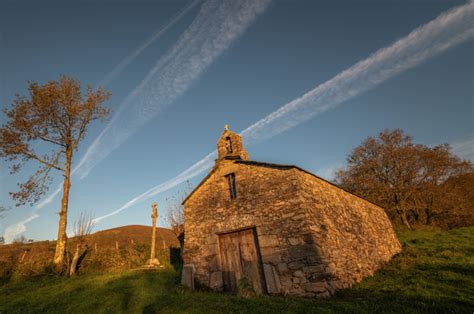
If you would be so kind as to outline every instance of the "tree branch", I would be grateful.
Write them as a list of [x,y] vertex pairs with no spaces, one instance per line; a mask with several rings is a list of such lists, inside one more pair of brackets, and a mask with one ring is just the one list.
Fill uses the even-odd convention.
[[66,145],[62,143],[58,142],[54,140],[43,136],[39,136],[39,138],[45,141],[58,145],[64,147],[66,147]]
[[25,156],[31,159],[33,159],[49,167],[49,168],[53,168],[58,170],[61,171],[65,172],[65,169],[62,168],[48,162],[44,160],[39,158],[35,155],[28,152],[22,152]]

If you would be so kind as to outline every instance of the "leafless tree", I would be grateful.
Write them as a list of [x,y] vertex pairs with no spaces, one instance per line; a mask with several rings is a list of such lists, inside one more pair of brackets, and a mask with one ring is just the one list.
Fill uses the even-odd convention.
[[75,251],[69,269],[69,275],[71,276],[75,274],[77,270],[79,260],[83,255],[87,253],[86,236],[91,234],[94,226],[93,219],[93,215],[89,212],[82,211],[79,216],[79,218],[75,221],[73,230],[75,239],[76,245]]
[[[0,157],[12,162],[11,173],[17,173],[27,161],[36,161],[40,167],[25,183],[19,184],[19,191],[10,193],[19,206],[29,203],[33,206],[47,190],[50,182],[50,171],[54,169],[63,173],[63,192],[59,217],[59,227],[55,253],[53,261],[57,269],[63,266],[67,239],[66,233],[68,204],[69,200],[71,165],[73,160],[73,156],[85,134],[90,123],[97,119],[105,119],[109,113],[109,109],[103,107],[103,103],[110,97],[110,93],[103,91],[100,87],[95,91],[88,85],[84,95],[81,91],[80,83],[75,79],[62,75],[58,81],[50,81],[43,85],[33,82],[29,82],[29,97],[24,97],[17,95],[10,109],[3,110],[8,120],[0,129]],[[41,142],[40,146],[34,144]]]
[[184,222],[185,218],[184,211],[184,207],[182,203],[185,199],[192,191],[192,187],[189,181],[186,181],[186,187],[182,190],[177,192],[176,194],[169,198],[167,198],[167,206],[166,219],[171,228],[177,237],[184,232]]
[[21,236],[17,236],[13,239],[12,243],[15,244],[22,244],[27,243],[28,240],[27,239],[24,235],[19,235]]

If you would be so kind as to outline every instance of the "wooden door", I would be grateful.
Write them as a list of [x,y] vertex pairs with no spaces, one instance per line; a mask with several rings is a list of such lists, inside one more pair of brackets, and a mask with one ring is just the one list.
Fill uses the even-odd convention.
[[261,262],[257,246],[255,229],[247,229],[240,231],[219,235],[219,239],[224,286],[226,291],[236,291],[239,281],[244,278],[250,283],[257,294],[263,293],[263,286]]

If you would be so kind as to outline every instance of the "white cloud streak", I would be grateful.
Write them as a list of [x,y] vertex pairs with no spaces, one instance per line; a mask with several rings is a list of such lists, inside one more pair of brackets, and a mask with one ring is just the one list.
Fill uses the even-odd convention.
[[[130,54],[124,58],[121,62],[114,67],[112,71],[105,75],[104,77],[98,85],[106,86],[113,80],[137,57],[147,48],[161,37],[187,14],[191,10],[203,1],[201,0],[194,0],[190,3],[174,16],[172,17],[170,21],[157,31],[148,39]],[[51,203],[56,196],[62,191],[62,184],[59,184],[53,193],[37,204],[37,206],[33,213]],[[26,229],[25,224],[32,220],[11,225],[6,230],[11,232],[22,229],[24,233]],[[72,173],[74,174],[82,169],[80,165],[86,161],[84,157],[78,166],[73,169]],[[93,143],[93,147],[97,145],[97,140]],[[36,215],[38,214],[33,214],[32,217]],[[102,133],[99,138],[103,135]]]
[[26,219],[15,224],[8,226],[5,231],[4,235],[5,243],[11,243],[15,238],[18,235],[25,232],[27,230],[26,225],[26,224],[39,217],[39,215],[35,213],[31,215]]
[[48,204],[52,202],[52,201],[62,190],[62,184],[59,184],[55,191],[43,200],[37,204],[37,209],[41,209],[42,208]]
[[[155,42],[161,37],[171,28],[178,22],[191,10],[204,0],[195,0],[190,3],[174,16],[171,18],[169,22],[159,29],[149,38],[131,53],[128,55],[108,73],[104,77],[97,85],[102,86],[106,86],[112,81],[134,60],[146,49]],[[37,209],[40,209],[47,205],[51,203],[54,199],[62,190],[62,184],[59,184],[53,193],[37,204]],[[79,170],[80,170],[80,167],[75,167],[72,172],[73,174]],[[84,158],[80,161],[83,162]]]
[[91,145],[75,169],[81,179],[85,177],[95,165],[105,158],[145,124],[185,93],[202,74],[246,29],[266,8],[269,4],[270,0],[247,0],[243,1],[225,0],[209,0],[202,5],[199,14],[173,47],[165,56],[161,58],[140,84],[132,91],[122,103],[117,113]]
[[[292,128],[326,111],[334,108],[338,105],[371,89],[391,78],[422,63],[427,60],[440,54],[448,49],[468,40],[474,37],[474,1],[452,9],[442,14],[433,20],[419,27],[406,36],[388,46],[377,51],[365,59],[357,63],[300,97],[286,104],[241,132],[242,137],[247,145],[257,143],[275,136]],[[112,216],[150,197],[167,190],[191,178],[200,174],[212,166],[210,156],[216,152],[210,154],[176,177],[150,189],[146,192],[128,202],[118,209],[104,216],[97,218],[96,222]]]
[[145,192],[129,201],[119,208],[107,214],[100,217],[94,219],[94,223],[97,223],[104,219],[119,213],[125,209],[130,207],[142,201],[174,187],[185,181],[190,179],[198,175],[208,168],[212,167],[213,163],[217,156],[217,152],[214,151],[192,166],[177,176],[154,187]]
[[379,50],[366,59],[359,62],[309,92],[285,105],[240,133],[248,143],[253,144],[281,133],[334,107],[375,87],[385,81],[405,71],[410,69],[456,45],[468,40],[474,36],[473,22],[474,18],[474,4],[470,3],[462,6],[457,7],[442,14],[435,19],[423,25],[389,46]]
[[[202,5],[199,13],[187,30],[183,33],[171,50],[162,58],[158,62],[145,78],[127,97],[121,104],[118,111],[106,127],[94,141],[76,167],[72,171],[73,176],[78,174],[81,179],[85,177],[94,166],[117,148],[142,126],[186,92],[199,77],[250,25],[270,5],[270,0],[246,0],[242,1],[224,0],[208,0]],[[144,50],[161,36],[202,0],[194,0],[149,39],[123,60],[109,73],[102,80],[101,85],[107,84],[112,80]],[[168,189],[180,183],[175,183],[184,178],[196,176],[193,166],[175,179],[170,180],[155,188],[157,190]],[[62,185],[58,185],[54,192],[38,204],[35,211],[51,203],[54,198],[62,191]],[[11,233],[16,230],[23,233],[26,229],[25,224],[35,218],[9,226],[6,230]],[[144,197],[155,195],[155,191],[148,191],[124,205],[128,207],[139,201]],[[30,217],[39,217],[36,213]],[[101,217],[95,220],[100,221]]]
[[199,4],[203,0],[194,0],[190,2],[190,3],[174,16],[172,17],[168,23],[163,26],[131,53],[127,56],[118,64],[100,81],[98,85],[102,86],[106,86],[113,80],[137,57],[147,48],[152,44],[158,40],[164,34],[178,22],[191,10]]
[[[150,71],[142,82],[132,91],[122,103],[112,119],[105,128],[93,142],[72,172],[73,175],[78,175],[81,180],[88,175],[92,168],[117,148],[146,123],[186,92],[200,76],[250,25],[270,5],[270,0],[251,0],[239,1],[227,0],[223,1],[209,0],[202,5],[199,14],[168,53],[158,61],[154,68]],[[116,75],[138,54],[151,44],[151,38],[117,66],[104,80],[108,81]],[[62,189],[60,184],[53,193],[38,204],[36,208],[41,208],[52,202]],[[170,23],[175,23],[201,1],[194,1],[179,14]],[[170,25],[159,31],[152,37],[154,41],[173,25]]]

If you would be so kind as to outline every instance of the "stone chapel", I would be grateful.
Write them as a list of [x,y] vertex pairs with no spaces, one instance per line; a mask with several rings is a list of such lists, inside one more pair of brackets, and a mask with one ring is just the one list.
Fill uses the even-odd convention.
[[212,170],[188,196],[183,202],[185,214],[185,239],[183,253],[185,276],[190,276],[202,285],[217,291],[237,291],[240,281],[245,280],[252,285],[256,293],[295,295],[310,297],[327,297],[339,289],[346,288],[372,274],[402,248],[384,209],[296,166],[267,163],[250,160],[239,135],[230,131],[226,127],[217,144],[218,157]]

